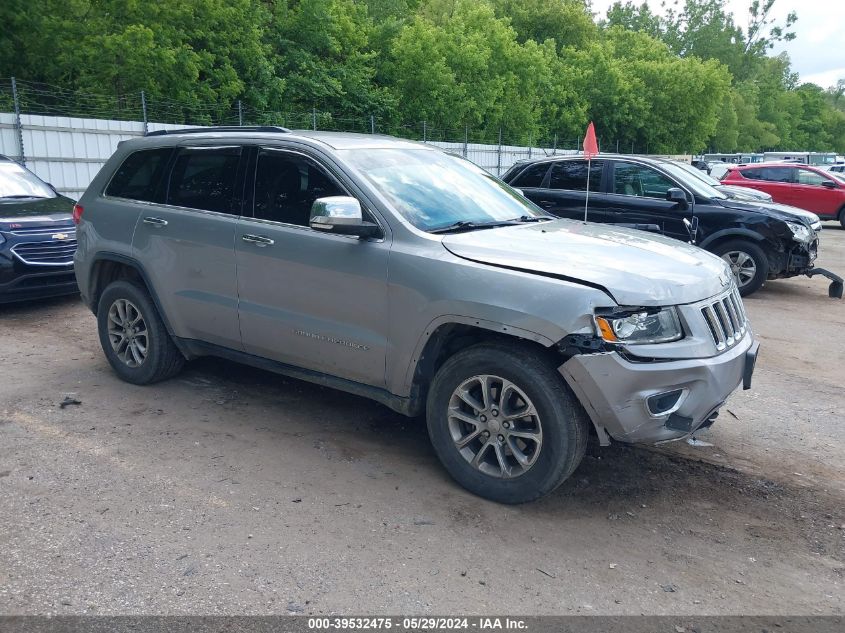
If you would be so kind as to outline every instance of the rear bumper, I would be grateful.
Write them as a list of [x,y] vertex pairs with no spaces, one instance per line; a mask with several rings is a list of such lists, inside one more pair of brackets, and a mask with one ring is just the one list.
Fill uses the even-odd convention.
[[[616,352],[575,355],[558,369],[587,411],[597,429],[618,441],[634,443],[653,443],[684,438],[710,420],[740,383],[749,388],[759,345],[749,330],[736,346],[715,357],[662,362],[630,362]],[[648,398],[676,391],[682,392],[675,406],[656,416],[650,409]]]

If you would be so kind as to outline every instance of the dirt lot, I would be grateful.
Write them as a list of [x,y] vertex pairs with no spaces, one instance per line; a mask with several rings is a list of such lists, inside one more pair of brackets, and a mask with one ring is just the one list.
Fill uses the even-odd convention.
[[[179,378],[150,388],[120,383],[108,368],[96,339],[94,317],[74,298],[0,308],[0,613],[257,613],[770,614],[842,614],[845,610],[845,397],[842,387],[845,303],[828,299],[824,279],[773,281],[746,303],[763,346],[753,391],[736,393],[714,428],[698,436],[713,447],[673,444],[654,449],[594,446],[574,476],[550,498],[527,506],[503,507],[472,497],[449,480],[430,449],[423,426],[359,398],[216,360],[193,361]],[[829,223],[824,232],[820,264],[845,273],[845,233]],[[83,402],[63,409],[57,405],[69,393]]]

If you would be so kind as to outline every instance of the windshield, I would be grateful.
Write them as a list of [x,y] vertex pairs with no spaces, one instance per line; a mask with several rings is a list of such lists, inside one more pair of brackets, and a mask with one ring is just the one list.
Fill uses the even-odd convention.
[[550,217],[519,193],[467,160],[429,149],[341,150],[342,157],[360,172],[366,180],[385,196],[399,213],[417,228],[427,231],[442,229],[460,222],[479,224],[513,221],[520,219]]
[[31,172],[14,162],[10,161],[1,161],[0,166],[0,198],[20,198],[24,197],[45,198],[53,198],[57,195],[51,188]]
[[[722,184],[710,176],[690,165],[674,162],[665,161],[660,164],[666,171],[692,190],[695,195],[710,198],[727,199],[727,196],[713,187],[714,184]],[[694,175],[694,179],[689,177]]]
[[683,169],[692,175],[711,186],[721,185],[721,182],[711,176],[705,171],[699,169],[687,163],[678,162],[674,164]]

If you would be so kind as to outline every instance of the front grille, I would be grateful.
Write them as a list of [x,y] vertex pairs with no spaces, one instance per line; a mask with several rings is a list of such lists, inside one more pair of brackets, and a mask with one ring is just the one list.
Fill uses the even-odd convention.
[[19,243],[12,247],[11,252],[23,263],[31,265],[54,266],[65,266],[73,263],[73,258],[77,245],[77,240],[56,240],[48,241]]
[[748,329],[748,324],[741,298],[737,289],[733,289],[709,304],[701,308],[701,312],[710,331],[717,349],[721,351],[731,347],[742,339]]

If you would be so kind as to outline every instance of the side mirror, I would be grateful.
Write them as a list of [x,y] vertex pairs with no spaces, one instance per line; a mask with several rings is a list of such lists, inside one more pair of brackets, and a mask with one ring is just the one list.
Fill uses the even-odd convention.
[[377,224],[364,221],[360,204],[358,200],[352,197],[344,196],[335,196],[316,199],[311,207],[309,224],[312,229],[342,235],[351,235],[366,238],[376,237],[380,235],[380,230]]
[[837,184],[830,180],[826,180],[822,181],[822,186],[830,189],[834,189],[838,188]]
[[666,192],[666,200],[674,203],[678,205],[680,209],[688,209],[688,201],[685,193],[682,189],[673,187],[668,189]]

